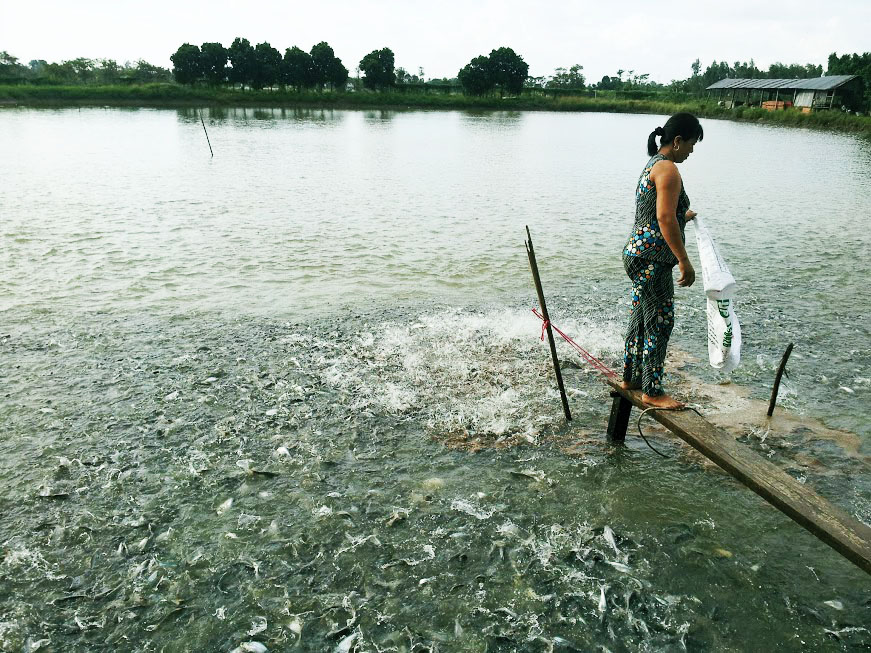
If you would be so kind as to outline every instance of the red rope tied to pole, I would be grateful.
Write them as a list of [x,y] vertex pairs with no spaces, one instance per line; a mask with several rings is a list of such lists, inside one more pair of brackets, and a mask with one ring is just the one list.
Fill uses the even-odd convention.
[[579,353],[584,360],[600,373],[610,378],[617,379],[618,377],[617,373],[612,370],[603,362],[591,354],[575,342],[561,330],[543,317],[536,308],[531,308],[532,312],[543,321],[541,339],[544,340],[545,331],[549,325],[555,331],[570,345]]

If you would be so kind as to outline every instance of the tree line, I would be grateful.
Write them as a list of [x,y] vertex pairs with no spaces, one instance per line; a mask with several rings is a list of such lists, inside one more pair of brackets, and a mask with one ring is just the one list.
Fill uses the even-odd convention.
[[702,92],[710,85],[725,78],[776,79],[789,79],[819,77],[823,75],[823,65],[805,64],[783,64],[779,62],[770,65],[767,71],[760,70],[752,59],[747,62],[736,61],[731,65],[725,61],[718,62],[714,60],[702,73],[700,61],[696,59],[691,65],[692,75],[687,79],[673,82],[677,90],[694,93]]
[[[172,74],[177,83],[191,85],[203,83],[213,86],[229,84],[258,89],[279,86],[298,90],[323,89],[328,85],[334,90],[344,90],[350,74],[328,42],[319,42],[308,53],[296,46],[286,49],[283,55],[266,41],[253,47],[247,39],[237,37],[229,48],[225,48],[219,43],[204,43],[200,46],[184,43],[170,58],[173,63]],[[421,85],[425,83],[423,69],[419,68],[419,74],[410,73],[403,68],[395,66],[395,57],[391,48],[381,48],[368,53],[359,62],[357,70],[363,74],[361,81],[364,89],[382,90],[398,85]],[[449,83],[453,80],[430,80],[430,84]]]
[[82,57],[57,63],[50,63],[43,59],[33,60],[26,64],[22,63],[18,58],[5,51],[0,51],[0,83],[67,84],[102,84],[172,82],[173,77],[168,69],[153,65],[144,60],[139,60],[134,63],[128,62],[121,64],[111,59],[91,59]]
[[315,45],[307,52],[296,46],[286,49],[283,55],[266,41],[253,46],[247,39],[237,37],[228,49],[218,42],[204,43],[200,46],[184,43],[170,58],[173,63],[173,76],[178,83],[192,85],[201,81],[213,86],[228,84],[259,89],[280,85],[300,90],[317,88],[322,89],[328,85],[337,89],[343,88],[349,77],[348,71],[329,44],[323,41]]
[[[236,38],[228,49],[219,43],[183,44],[170,58],[173,64],[172,72],[144,61],[119,65],[115,60],[79,58],[58,63],[34,60],[25,65],[8,52],[0,51],[0,83],[93,84],[164,82],[175,81],[182,84],[235,85],[257,89],[279,86],[301,90],[330,88],[345,91],[350,73],[325,40],[315,45],[307,52],[296,46],[286,49],[283,55],[266,42],[252,46],[246,38]],[[551,76],[530,77],[528,63],[510,47],[494,48],[489,54],[476,56],[452,78],[426,80],[422,68],[417,75],[396,67],[394,52],[387,47],[374,50],[362,58],[356,70],[362,74],[361,84],[364,89],[385,90],[398,86],[409,87],[456,86],[471,95],[517,95],[527,88],[561,91],[586,90],[643,93],[678,93],[701,94],[710,85],[724,78],[797,78],[818,77],[825,73],[822,65],[773,63],[764,71],[751,59],[746,62],[713,61],[703,69],[699,58],[692,62],[690,77],[663,84],[650,80],[650,74],[621,69],[588,86],[581,64],[556,69]],[[833,53],[828,57],[826,75],[858,75],[864,80],[865,108],[871,108],[871,52],[839,55]]]

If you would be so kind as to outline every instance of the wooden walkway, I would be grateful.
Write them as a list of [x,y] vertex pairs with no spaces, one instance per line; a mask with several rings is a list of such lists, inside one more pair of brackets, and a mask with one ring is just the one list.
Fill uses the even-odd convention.
[[[773,464],[738,442],[727,433],[691,411],[657,411],[646,413],[791,518],[865,571],[871,575],[871,528],[855,519],[817,494],[814,490],[800,483]],[[616,381],[606,379],[607,384],[634,406],[643,410],[640,391],[623,390]],[[617,398],[609,427],[610,434],[617,419],[624,434],[631,408],[624,403],[620,412]],[[617,416],[622,411],[622,420]]]

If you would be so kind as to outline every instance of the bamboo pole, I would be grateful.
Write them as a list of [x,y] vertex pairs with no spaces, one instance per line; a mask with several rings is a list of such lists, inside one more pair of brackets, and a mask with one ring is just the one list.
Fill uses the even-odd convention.
[[767,413],[768,417],[772,417],[778,395],[779,387],[783,373],[784,373],[786,364],[793,348],[793,343],[790,343],[787,348],[783,356],[777,371],[774,384],[771,395]]
[[552,360],[565,416],[568,421],[572,419],[564,386],[556,350],[555,342],[549,318],[533,246],[530,232],[528,226],[526,227],[527,237],[525,244],[529,262],[546,330],[552,358]]
[[210,142],[209,138],[204,122],[201,111],[199,111],[199,115],[201,119],[201,123],[203,127],[207,140],[211,155],[213,157],[214,155]]

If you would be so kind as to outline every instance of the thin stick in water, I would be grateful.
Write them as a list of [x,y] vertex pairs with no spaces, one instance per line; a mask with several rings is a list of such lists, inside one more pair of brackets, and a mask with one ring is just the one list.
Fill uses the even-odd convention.
[[207,140],[211,155],[213,157],[214,155],[210,142],[209,138],[204,122],[201,111],[199,111],[199,115],[201,119],[201,123],[203,127]]
[[530,232],[528,226],[526,228],[527,235],[526,248],[533,278],[537,293],[551,352],[554,369],[565,416],[568,421],[572,419],[562,377],[553,334],[550,322],[538,269]]
[[778,395],[779,388],[784,371],[792,350],[793,348],[793,343],[790,343],[787,348],[783,356],[777,371],[767,413],[770,418],[773,414]]

